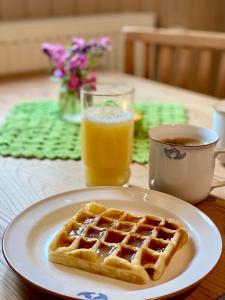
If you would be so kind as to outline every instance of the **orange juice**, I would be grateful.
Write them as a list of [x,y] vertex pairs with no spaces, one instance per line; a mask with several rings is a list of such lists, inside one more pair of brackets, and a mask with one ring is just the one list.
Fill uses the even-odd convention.
[[129,111],[124,111],[120,108],[111,107],[105,108],[95,108],[90,108],[84,113],[82,123],[82,155],[86,170],[86,181],[88,186],[105,185],[122,185],[128,182],[130,175],[129,165],[131,161],[133,133],[133,113]]

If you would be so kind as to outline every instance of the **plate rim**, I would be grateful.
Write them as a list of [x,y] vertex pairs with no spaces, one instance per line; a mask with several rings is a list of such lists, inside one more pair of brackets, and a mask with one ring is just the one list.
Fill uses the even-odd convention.
[[174,292],[164,295],[151,298],[151,300],[156,299],[165,299],[179,294],[194,287],[207,276],[211,273],[218,263],[221,257],[222,253],[222,238],[219,230],[214,222],[203,212],[195,206],[183,200],[172,195],[136,186],[128,187],[104,186],[98,186],[94,187],[90,187],[68,190],[64,192],[57,193],[43,198],[33,203],[25,208],[14,217],[6,227],[3,233],[2,240],[2,250],[3,256],[11,270],[15,272],[22,280],[33,287],[38,289],[48,294],[68,300],[83,299],[79,297],[71,297],[61,293],[59,293],[35,283],[30,279],[26,277],[19,271],[14,267],[10,260],[7,256],[7,252],[5,248],[6,240],[7,235],[10,229],[17,220],[23,214],[34,207],[39,205],[52,199],[53,198],[58,197],[69,194],[83,192],[89,190],[99,190],[108,189],[119,190],[123,190],[127,189],[132,190],[139,192],[151,193],[156,194],[161,194],[171,198],[172,200],[177,201],[186,205],[195,211],[200,217],[205,219],[217,232],[220,239],[218,242],[219,244],[220,252],[217,260],[213,267],[203,276],[196,281],[189,285]]

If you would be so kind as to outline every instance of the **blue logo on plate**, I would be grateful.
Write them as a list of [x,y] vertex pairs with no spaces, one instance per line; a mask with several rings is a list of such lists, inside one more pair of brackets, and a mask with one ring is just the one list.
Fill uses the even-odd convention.
[[76,295],[81,296],[83,296],[85,300],[108,300],[108,298],[105,294],[92,292],[81,292]]

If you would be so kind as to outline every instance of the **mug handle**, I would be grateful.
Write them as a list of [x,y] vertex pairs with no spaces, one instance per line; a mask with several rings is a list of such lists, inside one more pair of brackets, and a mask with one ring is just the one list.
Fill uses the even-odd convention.
[[[210,189],[213,190],[215,188],[216,188],[220,187],[225,186],[225,180],[223,181],[218,181],[213,184],[212,184]],[[225,153],[225,148],[216,148],[214,151],[214,158],[218,157],[216,156],[222,153]]]

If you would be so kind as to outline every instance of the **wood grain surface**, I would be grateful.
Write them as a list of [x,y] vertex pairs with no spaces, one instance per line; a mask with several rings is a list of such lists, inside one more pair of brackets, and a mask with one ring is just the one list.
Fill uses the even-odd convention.
[[[4,158],[0,157],[0,241],[7,225],[18,213],[31,204],[41,199],[54,194],[77,188],[85,187],[83,166],[81,161],[67,161],[57,160],[53,161],[47,160]],[[100,80],[106,82],[116,81],[121,83],[124,82],[134,85],[136,92],[136,100],[147,101],[167,101],[171,102],[184,103],[188,110],[190,123],[204,126],[211,127],[211,118],[213,110],[213,104],[216,103],[216,99],[211,97],[171,87],[158,83],[143,79],[121,74],[99,74]],[[223,253],[220,261],[214,269],[200,284],[184,293],[169,299],[209,300],[214,299],[225,291],[225,200],[225,188],[218,188],[204,201],[197,205],[203,211],[213,220],[220,230],[223,240]],[[58,88],[58,84],[51,82],[48,77],[38,77],[36,78],[24,79],[8,82],[1,83],[0,88],[0,122],[3,121],[7,113],[14,104],[24,100],[26,101],[38,99],[57,99]],[[0,300],[39,300],[41,299],[52,300],[57,298],[48,295],[24,283],[10,270],[3,257],[2,253],[0,253]],[[149,169],[148,165],[144,165],[132,164],[131,168],[132,172],[130,183],[144,188],[148,187],[148,177]],[[216,162],[215,176],[215,180],[225,180],[225,168],[218,162]]]

